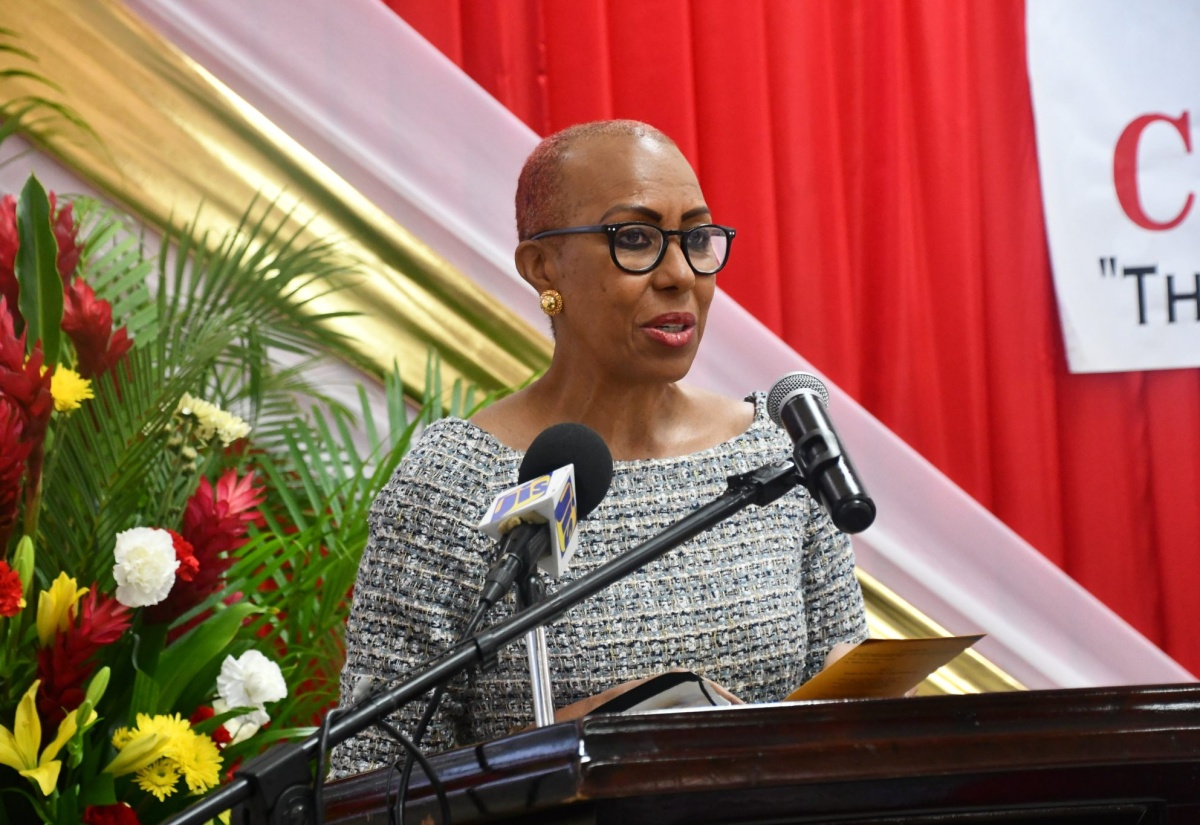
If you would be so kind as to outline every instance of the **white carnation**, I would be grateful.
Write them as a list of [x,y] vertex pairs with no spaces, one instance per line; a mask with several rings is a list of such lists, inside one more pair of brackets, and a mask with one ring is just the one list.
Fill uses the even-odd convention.
[[171,536],[164,530],[154,528],[138,527],[117,534],[114,552],[115,564],[112,572],[117,583],[116,598],[122,604],[128,607],[143,607],[156,604],[164,600],[171,591],[179,565]]
[[[228,720],[222,724],[231,737],[231,744],[235,744],[248,739],[258,732],[262,725],[267,723],[270,719],[269,715],[265,711],[256,710]],[[218,698],[213,701],[212,706],[216,714],[221,714],[230,709],[223,700]]]
[[[225,658],[217,679],[219,701],[225,709],[244,707],[254,710],[226,722],[225,727],[235,737],[247,738],[270,719],[265,710],[265,703],[281,700],[287,696],[287,686],[279,666],[257,650],[249,650],[236,659],[230,655]],[[247,726],[253,725],[252,731],[247,732]]]

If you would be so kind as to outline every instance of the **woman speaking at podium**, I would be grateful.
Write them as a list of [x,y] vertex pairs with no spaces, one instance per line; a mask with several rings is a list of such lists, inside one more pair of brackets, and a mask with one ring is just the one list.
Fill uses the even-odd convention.
[[[762,393],[741,401],[682,385],[700,346],[718,273],[728,261],[735,231],[714,222],[693,169],[670,138],[651,126],[627,120],[577,125],[545,139],[528,158],[517,185],[515,264],[548,315],[556,344],[551,364],[539,380],[466,420],[446,419],[430,425],[374,503],[347,632],[347,659],[340,686],[345,705],[377,683],[409,675],[422,662],[450,648],[465,628],[495,551],[495,542],[475,528],[494,496],[514,485],[523,452],[540,432],[559,422],[581,422],[601,434],[615,460],[609,493],[579,530],[580,543],[565,578],[576,578],[651,537],[726,490],[726,478],[791,456],[792,442],[768,418]],[[577,716],[631,682],[675,667],[691,670],[748,702],[777,701],[820,670],[833,646],[867,637],[850,544],[803,488],[798,488],[771,505],[742,511],[563,616],[546,630],[556,705]],[[494,738],[531,724],[531,691],[524,650],[520,644],[500,652],[497,668],[467,675],[452,684],[423,744],[436,751]],[[391,762],[399,748],[372,730],[339,747],[334,760],[338,774],[358,773]],[[399,715],[410,734],[422,705],[415,703]],[[511,608],[501,603],[492,618],[501,619]]]

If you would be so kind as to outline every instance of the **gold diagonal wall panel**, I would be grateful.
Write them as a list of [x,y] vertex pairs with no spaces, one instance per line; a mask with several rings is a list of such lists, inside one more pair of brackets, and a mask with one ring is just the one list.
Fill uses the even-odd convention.
[[[914,638],[948,636],[948,631],[924,615],[872,576],[860,569],[856,571],[867,606],[867,618],[870,635],[875,638]],[[938,670],[922,684],[918,692],[922,695],[1012,691],[1025,689],[1022,685],[973,649],[969,649],[946,666]]]
[[[359,261],[366,276],[351,288],[321,299],[314,310],[362,313],[332,324],[355,340],[361,352],[385,369],[396,359],[410,381],[423,375],[428,348],[438,349],[448,378],[462,376],[488,389],[518,385],[549,362],[550,341],[491,298],[237,96],[113,0],[4,0],[0,25],[18,32],[21,46],[39,57],[38,72],[63,87],[62,99],[96,131],[102,141],[91,140],[70,129],[36,136],[46,149],[152,224],[163,226],[193,217],[202,203],[202,228],[222,234],[233,226],[258,193],[292,211],[283,230],[301,231],[303,239],[336,239],[348,267]],[[4,97],[46,93],[45,87],[18,80],[4,84]]]
[[[386,369],[395,358],[409,379],[422,375],[429,347],[440,351],[448,377],[462,376],[486,388],[512,386],[549,362],[550,342],[501,306],[200,67],[182,55],[113,0],[3,0],[0,25],[20,32],[22,46],[40,57],[39,71],[63,87],[63,99],[102,137],[99,143],[72,131],[36,135],[46,149],[150,223],[162,226],[193,216],[202,203],[203,230],[231,230],[258,192],[293,210],[287,227],[310,239],[338,238],[348,266],[359,260],[369,276],[355,286],[323,299],[316,309],[362,313],[339,326],[369,358]],[[886,637],[944,635],[945,631],[870,576],[860,571],[872,635]],[[1020,685],[971,650],[926,682],[921,692],[968,692],[1020,689]],[[10,81],[2,97],[45,93],[44,87]]]

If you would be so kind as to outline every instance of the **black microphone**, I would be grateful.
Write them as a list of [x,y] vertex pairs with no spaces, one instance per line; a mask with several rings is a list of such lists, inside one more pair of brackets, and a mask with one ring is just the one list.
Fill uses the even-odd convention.
[[821,502],[838,528],[847,533],[861,532],[871,525],[876,515],[876,508],[857,475],[848,455],[844,451],[827,413],[828,391],[819,379],[809,373],[793,372],[781,377],[771,389],[767,401],[768,411],[773,421],[786,430],[794,443],[793,453],[796,466],[811,494]]
[[[594,430],[578,423],[561,423],[548,428],[538,435],[530,445],[519,467],[518,486],[498,496],[479,526],[491,533],[502,533],[499,557],[486,576],[478,610],[485,610],[502,598],[515,582],[525,577],[539,560],[557,551],[552,568],[556,575],[562,572],[575,545],[571,540],[576,521],[585,519],[605,496],[611,483],[613,464],[610,452],[603,440]],[[554,500],[544,502],[551,507],[534,507],[554,516],[550,518],[529,512],[530,498],[549,495]],[[517,513],[511,521],[505,517],[506,509]],[[571,465],[574,471],[565,475],[562,469]]]

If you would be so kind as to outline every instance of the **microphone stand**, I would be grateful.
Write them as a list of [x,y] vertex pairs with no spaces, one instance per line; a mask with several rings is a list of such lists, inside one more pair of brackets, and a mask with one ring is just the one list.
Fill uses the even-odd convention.
[[[545,629],[545,625],[540,625],[527,633],[525,637],[531,686],[535,725],[540,728],[554,723],[553,689],[551,680]],[[518,583],[517,601],[520,610],[525,610],[545,598],[545,587],[535,568],[531,569],[526,578]]]
[[[538,603],[464,641],[422,666],[418,673],[402,683],[342,713],[329,725],[328,744],[337,745],[385,718],[405,704],[468,669],[494,658],[498,650],[537,628],[549,623],[576,605],[751,504],[764,507],[805,482],[791,459],[728,478],[728,490],[644,543],[561,588]],[[276,745],[243,765],[231,782],[167,821],[167,825],[203,825],[222,812],[236,807],[231,825],[304,825],[314,820],[310,764],[316,757],[320,742],[318,733],[300,741]]]

